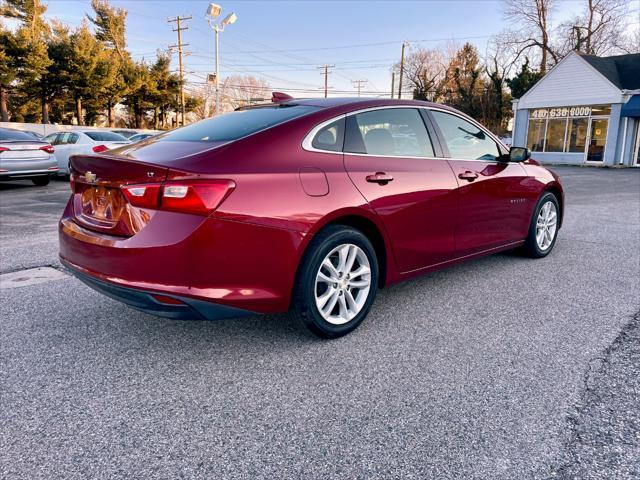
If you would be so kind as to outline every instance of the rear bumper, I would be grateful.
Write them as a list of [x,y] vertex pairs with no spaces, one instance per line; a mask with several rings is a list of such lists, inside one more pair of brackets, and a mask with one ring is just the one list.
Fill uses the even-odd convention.
[[[199,318],[222,318],[217,311],[212,314],[205,308],[212,305],[231,308],[223,311],[225,316],[251,313],[272,313],[288,311],[292,288],[305,235],[299,232],[235,221],[170,212],[156,211],[146,226],[130,238],[101,234],[78,225],[73,218],[73,206],[70,201],[59,224],[60,258],[84,281],[94,288],[130,304],[133,290],[135,307],[149,311],[158,310],[157,301],[149,299],[149,294],[167,295],[179,299],[199,313]],[[175,313],[173,306],[160,305],[160,311]],[[114,286],[125,290],[114,290]]]
[[38,176],[57,174],[58,168],[57,161],[53,155],[45,159],[22,159],[0,160],[0,179],[19,178],[28,178]]
[[252,315],[256,312],[221,305],[178,295],[168,295],[163,293],[163,297],[169,297],[182,304],[170,304],[162,302],[153,296],[155,292],[132,288],[106,281],[90,274],[85,270],[61,258],[62,264],[75,276],[91,288],[105,295],[146,313],[167,318],[185,320],[214,320]]

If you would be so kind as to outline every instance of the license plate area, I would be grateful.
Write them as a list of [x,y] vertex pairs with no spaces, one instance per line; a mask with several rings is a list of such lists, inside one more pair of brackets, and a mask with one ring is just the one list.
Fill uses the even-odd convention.
[[112,228],[116,226],[120,220],[126,207],[126,201],[119,189],[101,186],[89,186],[81,192],[81,217],[84,221],[103,228]]

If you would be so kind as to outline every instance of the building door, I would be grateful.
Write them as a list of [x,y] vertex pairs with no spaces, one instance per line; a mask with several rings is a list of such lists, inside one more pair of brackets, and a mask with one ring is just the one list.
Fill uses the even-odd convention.
[[599,163],[603,163],[605,150],[608,125],[608,118],[592,118],[590,120],[588,142],[587,140],[586,161],[588,162]]

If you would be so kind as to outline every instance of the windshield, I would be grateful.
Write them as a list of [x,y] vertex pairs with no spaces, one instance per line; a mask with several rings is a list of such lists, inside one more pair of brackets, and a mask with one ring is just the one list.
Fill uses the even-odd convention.
[[157,137],[159,141],[221,142],[235,140],[267,128],[318,110],[318,107],[303,105],[280,105],[271,107],[263,107],[231,112],[198,122]]

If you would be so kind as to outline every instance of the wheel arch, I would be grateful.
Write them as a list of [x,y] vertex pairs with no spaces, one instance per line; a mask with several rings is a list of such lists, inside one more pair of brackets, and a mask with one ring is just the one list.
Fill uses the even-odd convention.
[[561,228],[563,223],[564,217],[564,193],[562,188],[559,183],[554,181],[547,184],[544,189],[542,193],[543,194],[548,192],[554,194],[558,202],[560,209],[560,216],[558,228]]
[[347,209],[328,216],[317,223],[309,234],[303,247],[300,258],[299,269],[312,237],[321,231],[331,225],[341,225],[353,228],[361,232],[371,241],[377,256],[379,267],[379,274],[378,287],[382,288],[390,284],[393,280],[395,271],[393,261],[393,256],[389,240],[383,227],[379,222],[375,214],[369,211],[360,209]]

